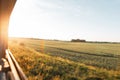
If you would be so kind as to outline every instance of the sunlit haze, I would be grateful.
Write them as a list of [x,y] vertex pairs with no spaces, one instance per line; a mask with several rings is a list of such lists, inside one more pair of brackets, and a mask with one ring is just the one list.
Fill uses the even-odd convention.
[[84,39],[88,41],[107,41],[120,42],[120,0],[17,0],[17,2],[13,12],[11,18],[9,29],[9,36],[12,37],[28,37],[46,39],[50,39],[69,40],[78,38],[80,39]]

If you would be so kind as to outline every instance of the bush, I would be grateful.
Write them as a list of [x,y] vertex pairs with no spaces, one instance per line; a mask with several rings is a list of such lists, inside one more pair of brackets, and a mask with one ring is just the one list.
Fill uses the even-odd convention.
[[18,44],[21,46],[25,46],[26,45],[22,42]]

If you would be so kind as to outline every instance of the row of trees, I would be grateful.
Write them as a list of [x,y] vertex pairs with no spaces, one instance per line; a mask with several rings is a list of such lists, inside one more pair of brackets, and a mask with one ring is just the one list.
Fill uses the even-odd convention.
[[80,39],[72,39],[71,42],[86,42],[86,40]]

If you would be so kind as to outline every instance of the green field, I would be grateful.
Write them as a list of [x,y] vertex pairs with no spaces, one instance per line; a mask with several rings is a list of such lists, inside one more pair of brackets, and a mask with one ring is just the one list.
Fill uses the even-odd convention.
[[[85,43],[75,42],[63,41],[47,40],[29,39],[11,38],[9,41],[9,47],[12,52],[17,59],[17,60],[29,78],[31,80],[35,79],[36,80],[86,80],[97,80],[97,78],[101,78],[103,80],[120,80],[120,44],[106,43]],[[30,63],[34,63],[33,64],[30,68]],[[90,79],[90,78],[94,78],[95,79]]]

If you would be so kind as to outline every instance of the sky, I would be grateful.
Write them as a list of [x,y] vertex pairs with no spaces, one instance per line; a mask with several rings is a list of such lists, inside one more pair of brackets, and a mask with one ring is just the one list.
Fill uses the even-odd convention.
[[54,39],[63,40],[80,39],[84,39],[88,41],[105,41],[116,42],[120,42],[120,0],[17,0],[17,2],[12,13],[9,25],[9,36],[12,37],[28,37],[46,39]]

